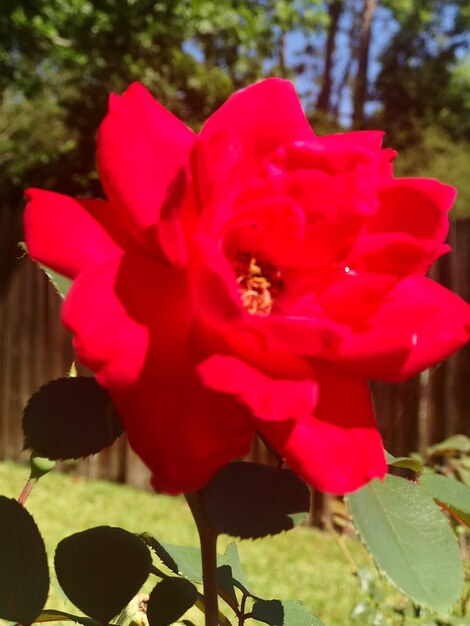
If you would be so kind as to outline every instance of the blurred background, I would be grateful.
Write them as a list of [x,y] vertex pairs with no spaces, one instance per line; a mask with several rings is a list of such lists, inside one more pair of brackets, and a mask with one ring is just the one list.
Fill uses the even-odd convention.
[[[139,80],[166,106],[195,130],[235,90],[271,74],[293,79],[312,125],[318,134],[352,129],[375,128],[386,130],[385,144],[397,148],[396,174],[436,177],[459,188],[450,235],[453,252],[433,267],[432,276],[470,301],[470,149],[470,2],[461,0],[3,0],[0,13],[0,459],[21,459],[21,409],[33,391],[50,379],[64,375],[73,360],[69,337],[59,324],[59,299],[44,277],[28,259],[20,259],[22,198],[25,187],[36,186],[75,195],[102,195],[95,167],[95,133],[106,111],[109,92],[122,92],[132,81]],[[454,433],[470,434],[470,353],[467,347],[447,362],[402,385],[373,384],[377,414],[386,449],[396,455],[426,448]],[[88,475],[145,485],[146,473],[122,440],[111,449],[84,463],[81,470]],[[252,457],[267,459],[265,450],[256,442]]]

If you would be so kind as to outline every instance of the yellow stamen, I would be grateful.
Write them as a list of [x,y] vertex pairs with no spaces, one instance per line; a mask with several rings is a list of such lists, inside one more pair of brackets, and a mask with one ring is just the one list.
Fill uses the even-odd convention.
[[279,271],[271,265],[261,262],[252,255],[242,253],[237,256],[236,261],[237,265],[236,270],[238,275],[237,282],[243,307],[249,314],[254,315],[266,316],[270,314],[272,310],[274,302],[273,296],[277,295],[282,287]]

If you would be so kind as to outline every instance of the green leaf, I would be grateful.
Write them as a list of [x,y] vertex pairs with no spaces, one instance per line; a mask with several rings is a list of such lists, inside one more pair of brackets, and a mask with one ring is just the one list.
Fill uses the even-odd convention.
[[54,590],[55,594],[64,606],[68,603],[68,599],[65,593],[61,587],[57,579],[55,572],[53,572],[50,577],[50,581],[52,589]]
[[[72,280],[58,273],[44,265],[33,260],[36,264],[46,275],[60,297],[64,299],[66,296],[73,282]],[[18,245],[26,254],[30,254],[28,252],[27,246],[25,242],[20,242]]]
[[316,617],[312,612],[297,601],[261,600],[254,603],[253,608],[253,618],[271,625],[272,626],[324,626],[323,622]]
[[467,524],[469,520],[470,510],[470,487],[456,480],[437,474],[424,474],[420,479],[420,485],[433,498],[444,505],[459,518]]
[[463,572],[456,538],[442,512],[427,492],[418,485],[393,475],[387,475],[383,481],[376,479],[347,498],[352,517],[359,534],[379,567],[392,583],[415,602],[433,610],[444,611],[451,607],[459,598],[463,585]]
[[15,500],[0,496],[0,618],[20,623],[24,625],[31,624],[42,610],[47,599],[49,584],[49,576],[47,558],[44,543],[34,520],[28,511]]
[[457,454],[470,454],[470,438],[462,434],[458,434],[450,437],[443,441],[428,448],[427,452],[429,456],[454,456]]
[[38,264],[39,266],[44,272],[60,297],[64,300],[72,285],[73,281],[70,279],[41,264]]
[[248,462],[237,462],[226,465],[206,486],[202,492],[202,505],[205,517],[218,532],[242,538],[257,538],[276,534],[290,529],[305,520],[308,514],[310,502],[310,493],[304,482],[291,470],[281,469]]
[[[154,551],[163,564],[176,574],[198,584],[203,583],[201,553],[200,548],[180,546],[162,543],[147,532],[140,536]],[[232,543],[227,546],[225,553],[217,555],[218,575],[218,594],[233,608],[239,604],[233,587],[240,589],[245,595],[255,597],[251,592],[241,565],[236,544]]]
[[147,616],[150,626],[169,626],[175,622],[181,617],[193,606],[197,599],[198,595],[197,589],[192,583],[185,579],[172,577],[163,579],[152,591],[147,605]]
[[97,453],[102,449],[112,444],[123,431],[121,423],[115,411],[108,394],[92,377],[77,377],[75,378],[62,378],[48,383],[39,389],[30,399],[25,409],[23,419],[24,447],[32,449],[35,455],[56,460],[62,460],[82,457]]
[[100,526],[70,536],[61,541],[57,547],[55,558],[55,567],[59,583],[71,601],[84,613],[105,625],[128,604],[144,583],[150,571],[151,563],[150,552],[141,539],[123,529]]
[[385,451],[386,461],[389,466],[404,468],[412,470],[416,472],[421,473],[424,468],[422,462],[412,457],[395,457],[389,453]]
[[466,467],[464,463],[465,459],[462,459],[458,464],[456,463],[454,468],[459,478],[462,482],[464,484],[470,487],[470,468]]
[[254,598],[242,567],[237,546],[235,542],[231,542],[226,548],[223,557],[224,562],[231,568],[233,583],[236,586],[246,595],[250,595]]
[[199,548],[181,546],[163,543],[159,541],[153,536],[148,533],[141,534],[141,538],[153,549],[155,553],[165,566],[176,574],[180,575],[187,579],[197,583],[202,583],[202,567],[201,552]]

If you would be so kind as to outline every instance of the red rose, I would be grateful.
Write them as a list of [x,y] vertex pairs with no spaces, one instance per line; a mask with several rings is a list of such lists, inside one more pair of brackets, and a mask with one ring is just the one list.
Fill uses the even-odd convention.
[[63,322],[74,332],[77,357],[95,371],[98,382],[109,390],[134,448],[153,472],[153,487],[171,493],[198,489],[224,464],[247,453],[257,429],[304,479],[323,490],[337,494],[354,490],[386,471],[382,443],[376,428],[366,378],[401,381],[451,354],[469,339],[470,308],[456,296],[423,276],[433,261],[446,251],[447,214],[456,193],[453,188],[430,179],[393,179],[391,165],[394,152],[381,149],[382,132],[369,131],[318,137],[311,130],[290,82],[270,78],[235,94],[206,123],[198,136],[157,103],[140,84],[134,84],[120,97],[113,95],[98,137],[98,167],[108,200],[82,200],[30,189],[25,225],[27,243],[32,257],[75,280],[63,308]]

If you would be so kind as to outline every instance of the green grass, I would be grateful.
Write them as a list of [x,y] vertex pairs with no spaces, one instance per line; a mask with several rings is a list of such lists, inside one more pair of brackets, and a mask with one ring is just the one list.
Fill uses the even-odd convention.
[[[130,487],[52,472],[36,486],[27,502],[27,507],[34,517],[43,535],[51,562],[56,545],[63,537],[90,527],[102,525],[119,526],[133,532],[149,531],[164,542],[197,546],[197,534],[184,499],[164,496],[136,490]],[[362,597],[343,555],[333,538],[327,534],[310,528],[298,528],[287,533],[254,541],[243,541],[238,543],[242,563],[253,590],[262,597],[300,600],[322,618],[327,626],[346,626],[351,623],[350,614],[353,607]],[[17,498],[28,475],[28,468],[8,463],[0,463],[0,494]],[[49,608],[74,611],[71,605],[65,606],[52,592],[48,604]],[[363,564],[366,558],[360,545],[351,541],[352,554]],[[231,539],[221,536],[218,549],[222,551]],[[191,617],[200,623],[195,609]],[[227,617],[233,617],[233,613],[227,608]]]

